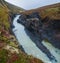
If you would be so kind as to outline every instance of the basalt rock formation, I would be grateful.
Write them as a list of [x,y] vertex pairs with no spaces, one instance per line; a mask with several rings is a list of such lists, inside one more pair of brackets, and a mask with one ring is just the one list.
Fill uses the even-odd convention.
[[18,19],[18,23],[19,23],[23,24],[26,28],[39,38],[40,42],[43,40],[47,40],[54,46],[59,49],[60,49],[60,20],[58,19],[52,19],[48,17],[46,17],[43,19],[41,18],[38,12],[35,12],[29,15],[22,14],[20,17],[20,19]]

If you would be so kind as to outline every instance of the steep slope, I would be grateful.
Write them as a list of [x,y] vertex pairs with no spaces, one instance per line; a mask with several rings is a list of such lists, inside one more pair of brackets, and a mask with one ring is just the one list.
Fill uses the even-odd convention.
[[0,2],[4,7],[8,7],[11,13],[11,11],[14,13],[21,13],[19,12],[24,11],[24,9],[11,4],[3,0],[0,0]]
[[16,13],[20,13],[24,11],[25,9],[18,7],[7,2],[5,2],[5,3],[10,10]]
[[[4,0],[0,0],[0,63],[44,63],[40,60],[32,57],[33,56],[28,56],[24,53],[22,52],[18,43],[14,35],[11,34],[12,31],[11,30],[10,26],[11,18],[11,14],[10,13],[15,13],[15,14],[19,11],[20,13],[21,9],[18,9],[16,8],[18,7],[13,6],[9,4],[8,3],[6,4],[6,3]],[[16,9],[18,10],[15,11],[12,9]],[[8,5],[7,7],[7,5],[7,4]],[[11,9],[11,7],[12,7],[12,8]],[[13,15],[14,14],[12,14],[12,15]]]

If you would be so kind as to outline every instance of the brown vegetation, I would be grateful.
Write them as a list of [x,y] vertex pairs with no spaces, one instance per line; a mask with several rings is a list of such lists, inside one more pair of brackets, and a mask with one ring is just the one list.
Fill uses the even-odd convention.
[[[7,4],[6,6],[4,0],[0,0],[0,63],[44,63],[40,60],[36,59],[34,60],[33,56],[31,59],[30,56],[27,55],[20,50],[18,46],[19,46],[17,41],[15,37],[11,34],[10,33],[9,29],[10,31],[10,20],[11,22],[10,12],[15,13],[16,12],[20,11],[20,9],[17,11],[17,10],[14,12],[14,10],[18,7],[14,8],[14,5],[12,9],[10,6],[11,6],[10,3],[7,7]],[[18,50],[19,53],[18,53],[15,51],[12,53],[11,51],[13,50]],[[7,47],[8,45],[8,49]],[[13,10],[13,11],[12,12],[12,10]],[[13,39],[12,40],[12,38],[13,38]],[[12,48],[9,48],[10,47]]]
[[36,9],[28,10],[22,13],[28,15],[34,12],[38,12],[42,18],[43,19],[47,16],[54,19],[60,19],[60,3],[55,4],[42,7]]

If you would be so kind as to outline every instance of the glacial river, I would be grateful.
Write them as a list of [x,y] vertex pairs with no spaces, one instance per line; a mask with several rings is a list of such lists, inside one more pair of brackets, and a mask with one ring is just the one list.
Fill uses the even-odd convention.
[[13,26],[14,24],[15,28],[13,28],[13,31],[19,43],[23,48],[25,52],[29,55],[33,55],[32,56],[42,60],[44,63],[60,63],[60,50],[59,50],[51,45],[52,44],[42,41],[42,43],[46,48],[47,46],[47,48],[54,57],[56,58],[57,62],[53,61],[50,61],[46,54],[39,49],[36,45],[29,37],[26,33],[25,31],[25,27],[19,23],[17,23],[18,18],[19,20],[20,15],[16,15],[16,16],[13,21]]

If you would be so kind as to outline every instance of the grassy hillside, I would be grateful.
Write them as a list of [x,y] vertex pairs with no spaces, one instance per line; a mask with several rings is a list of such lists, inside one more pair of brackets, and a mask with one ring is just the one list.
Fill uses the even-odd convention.
[[9,13],[9,9],[8,8],[1,5],[1,2],[0,5],[0,29],[5,26],[6,29],[10,28],[9,27],[9,23],[8,25],[9,21],[8,23]]
[[11,4],[3,0],[0,0],[0,2],[4,7],[8,7],[9,11],[13,13],[19,13],[23,11],[24,11],[24,9]]
[[46,6],[35,9],[29,10],[24,12],[23,14],[31,14],[33,12],[39,12],[39,13],[43,20],[46,16],[47,16],[54,19],[60,19],[60,3],[56,3],[56,4]]
[[[17,7],[11,5],[11,4],[4,2],[4,0],[0,0],[0,63],[43,63],[41,60],[34,58],[31,56],[29,56],[22,52],[19,48],[19,47],[18,43],[16,39],[10,32],[10,20],[11,22],[10,12],[15,13],[17,13],[19,10],[19,12],[23,10],[20,8],[20,9]],[[16,11],[14,10],[17,9]]]
[[7,2],[5,2],[8,8],[12,11],[14,12],[12,13],[20,13],[24,11],[25,9],[18,7]]

